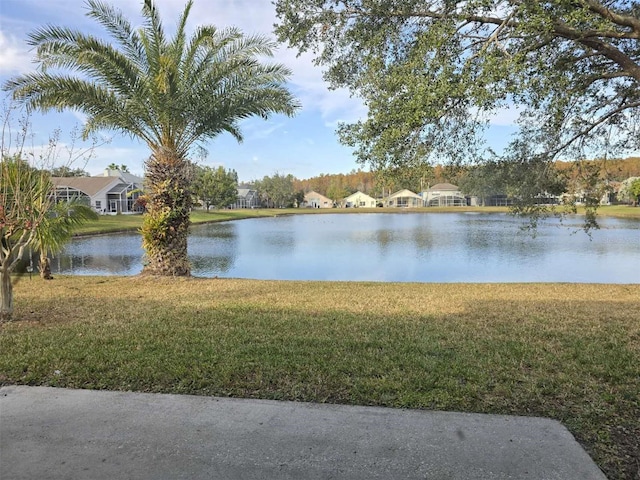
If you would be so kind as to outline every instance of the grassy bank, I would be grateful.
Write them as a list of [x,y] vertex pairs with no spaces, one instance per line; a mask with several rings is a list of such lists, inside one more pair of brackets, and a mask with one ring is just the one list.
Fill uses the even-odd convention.
[[[103,215],[94,221],[90,221],[86,223],[76,231],[76,235],[87,235],[109,233],[124,231],[138,230],[142,224],[142,215]],[[234,220],[261,217],[270,217],[278,214],[278,210],[266,209],[244,209],[240,210],[212,210],[208,212],[201,210],[195,211],[191,213],[191,220],[193,224]]]
[[[191,215],[191,220],[194,224],[210,222],[214,222],[283,215],[302,214],[341,214],[364,213],[459,213],[464,212],[487,213],[505,213],[509,211],[506,207],[431,207],[414,209],[380,208],[318,209],[249,209],[227,210],[212,210],[208,212],[201,210],[194,211]],[[97,220],[88,222],[77,230],[76,235],[85,235],[109,233],[124,231],[138,230],[142,224],[142,215],[103,215]],[[631,218],[640,219],[640,208],[625,206],[605,206],[598,209],[599,215],[623,218]],[[583,214],[585,209],[579,209],[577,214]]]
[[[598,215],[615,217],[620,218],[625,218],[640,219],[640,207],[635,207],[627,205],[612,205],[610,206],[602,206],[598,208]],[[584,213],[584,208],[578,208],[578,213]]]
[[637,285],[506,284],[502,285],[341,283],[337,282],[290,282],[214,279],[159,279],[139,277],[58,277],[52,282],[23,278],[16,283],[16,322],[0,326],[0,379],[1,383],[243,397],[542,416],[554,418],[566,425],[610,478],[637,479],[640,430],[640,306]]

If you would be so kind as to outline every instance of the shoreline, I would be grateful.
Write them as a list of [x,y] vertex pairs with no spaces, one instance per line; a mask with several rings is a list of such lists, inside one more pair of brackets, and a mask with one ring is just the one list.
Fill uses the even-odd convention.
[[[210,212],[195,209],[192,213],[191,225],[225,222],[229,221],[297,215],[356,214],[438,214],[457,213],[490,214],[501,213],[510,214],[509,207],[431,207],[409,208],[357,208],[301,209],[296,208],[284,209],[252,209],[218,210]],[[142,214],[138,215],[102,215],[98,221],[89,221],[72,236],[77,237],[104,235],[135,232],[140,229],[142,222]],[[635,220],[640,221],[640,208],[626,205],[599,207],[596,218],[613,218]],[[112,225],[103,229],[93,230],[104,219],[108,219]],[[132,225],[124,227],[113,225],[114,219],[122,220]],[[584,216],[584,212],[579,212],[563,214],[570,218]],[[606,210],[610,208],[615,208],[614,212]],[[218,217],[208,219],[208,215]]]

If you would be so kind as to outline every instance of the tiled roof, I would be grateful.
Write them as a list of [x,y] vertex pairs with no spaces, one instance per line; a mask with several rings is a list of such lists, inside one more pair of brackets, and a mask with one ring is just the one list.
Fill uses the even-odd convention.
[[404,189],[394,193],[388,197],[389,199],[394,198],[406,198],[404,197],[413,198],[417,198],[421,199],[423,198],[408,189]]
[[104,189],[113,185],[114,186],[120,183],[121,179],[117,177],[105,177],[52,177],[51,180],[55,187],[68,187],[81,191],[89,196],[93,196]]
[[428,191],[459,191],[459,187],[455,185],[448,183],[439,183],[429,188]]

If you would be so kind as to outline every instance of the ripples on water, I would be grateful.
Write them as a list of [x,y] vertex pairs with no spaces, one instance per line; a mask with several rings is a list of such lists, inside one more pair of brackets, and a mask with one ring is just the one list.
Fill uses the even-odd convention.
[[[579,221],[561,226],[551,219],[538,226],[536,237],[520,229],[521,221],[507,214],[467,214],[405,213],[401,214],[350,214],[296,215],[193,226],[189,241],[189,253],[194,275],[264,279],[307,280],[354,280],[420,282],[551,282],[638,283],[640,267],[640,221],[600,218],[601,229],[593,232],[591,238],[580,230]],[[84,275],[133,275],[141,272],[143,253],[139,234],[117,234],[76,239],[51,263],[56,272]]]

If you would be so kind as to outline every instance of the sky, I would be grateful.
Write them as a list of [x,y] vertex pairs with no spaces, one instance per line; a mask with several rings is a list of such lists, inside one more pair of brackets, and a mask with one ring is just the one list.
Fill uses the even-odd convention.
[[[227,133],[203,144],[208,155],[197,160],[199,164],[237,170],[240,181],[248,182],[278,173],[305,179],[322,174],[347,173],[357,168],[369,169],[356,162],[351,149],[339,143],[335,131],[339,122],[350,122],[366,118],[366,107],[344,89],[330,90],[322,77],[322,69],[314,65],[309,54],[298,56],[298,51],[282,45],[276,50],[273,61],[284,64],[293,72],[287,86],[303,106],[294,118],[276,115],[267,120],[249,119],[240,124],[245,140],[240,144]],[[69,27],[101,37],[108,38],[98,23],[87,17],[84,0],[0,0],[0,84],[14,76],[35,70],[34,54],[26,43],[27,33],[46,24]],[[274,38],[275,8],[270,0],[195,0],[188,25],[190,32],[198,25],[235,26],[247,34],[262,34]],[[100,132],[100,138],[111,141],[96,148],[89,162],[76,161],[71,167],[80,167],[94,175],[100,175],[110,163],[125,164],[132,173],[143,175],[144,160],[150,155],[145,144],[116,132]],[[82,126],[85,118],[77,112],[32,114],[33,145],[36,151],[46,144],[55,129],[61,130],[59,146],[70,145],[72,128]],[[514,123],[518,112],[505,110],[494,118],[487,139],[489,145],[500,151],[515,130]],[[155,0],[166,30],[172,33],[186,0]],[[140,19],[141,0],[105,0],[121,10],[135,26]],[[67,163],[66,149],[62,148],[60,163]]]

